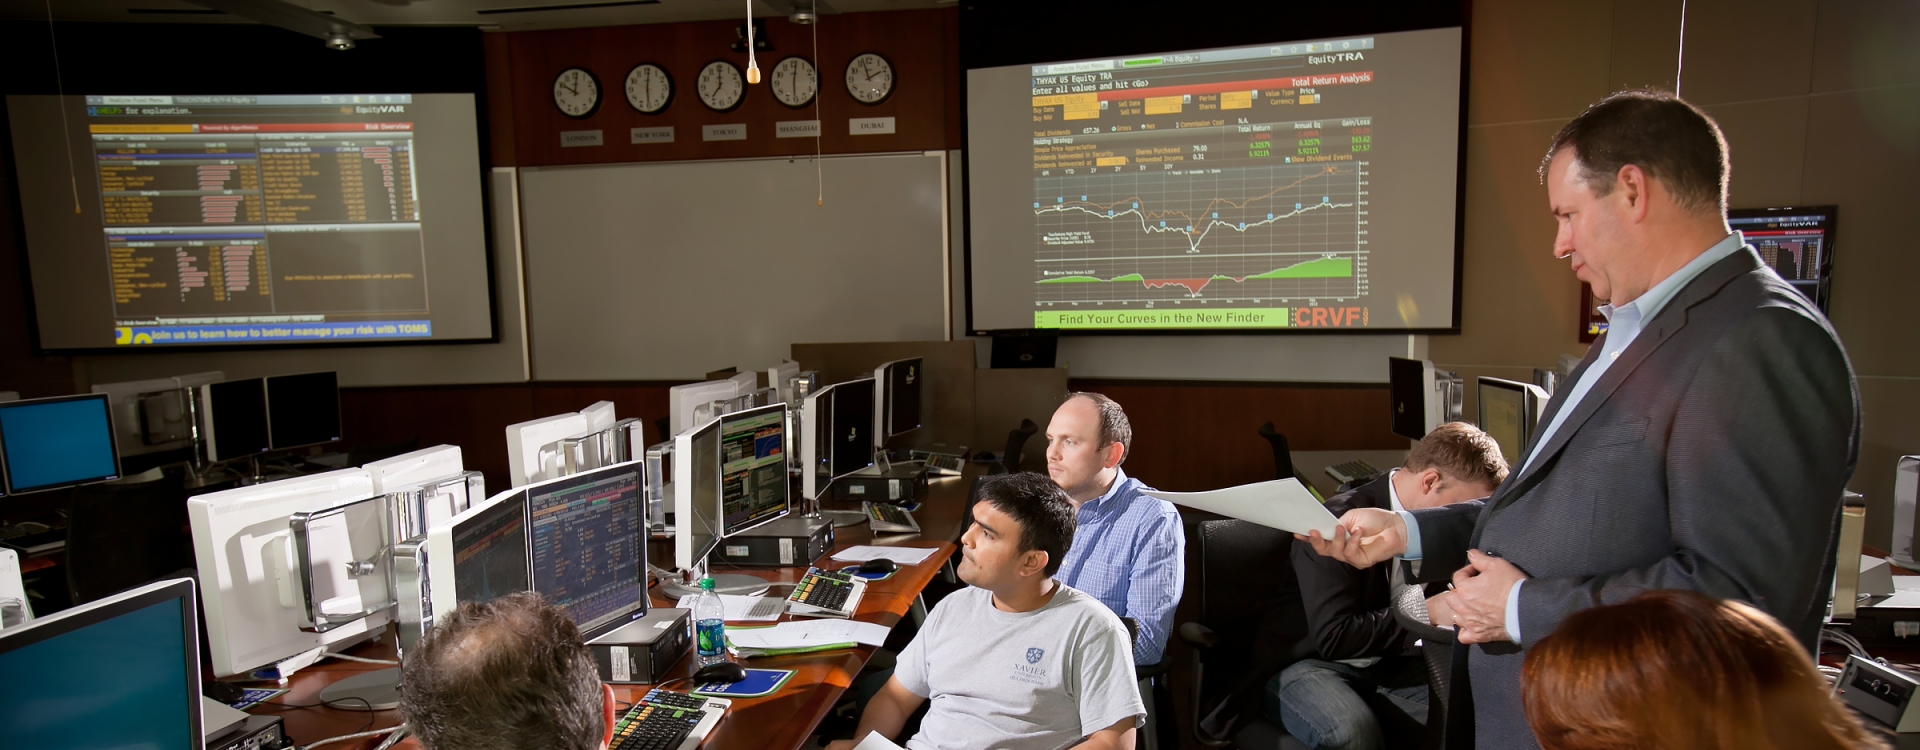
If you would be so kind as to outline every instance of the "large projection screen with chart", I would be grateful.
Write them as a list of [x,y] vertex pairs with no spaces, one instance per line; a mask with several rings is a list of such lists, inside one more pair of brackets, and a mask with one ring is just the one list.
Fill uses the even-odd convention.
[[1220,332],[1432,332],[1457,330],[1464,31],[1463,26],[1309,38],[1278,37],[1266,43],[1198,49],[1134,49],[1125,54],[969,68],[965,73],[970,331],[1042,328],[1087,333]]
[[286,95],[11,95],[6,98],[40,346],[48,350],[121,350],[145,348],[483,340],[494,337],[475,94],[347,93]]

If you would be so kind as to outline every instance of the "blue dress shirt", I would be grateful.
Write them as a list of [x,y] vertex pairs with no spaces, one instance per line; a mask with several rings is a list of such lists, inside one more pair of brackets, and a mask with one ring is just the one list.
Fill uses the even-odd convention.
[[1097,598],[1119,616],[1134,618],[1140,627],[1134,646],[1135,664],[1157,664],[1164,652],[1184,585],[1184,530],[1175,505],[1142,493],[1148,487],[1117,469],[1115,478],[1107,493],[1080,506],[1074,539],[1055,578],[1066,585]]

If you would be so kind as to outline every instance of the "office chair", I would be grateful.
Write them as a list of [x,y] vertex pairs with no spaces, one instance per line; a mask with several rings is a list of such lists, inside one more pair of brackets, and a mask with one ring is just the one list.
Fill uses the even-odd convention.
[[1006,473],[1016,473],[1021,471],[1021,466],[1024,446],[1029,439],[1039,431],[1039,427],[1030,419],[1023,419],[1019,427],[1009,432],[1007,442],[1002,461],[1002,470]]
[[[1135,671],[1146,710],[1146,725],[1137,736],[1137,746],[1145,750],[1157,750],[1162,747],[1178,749],[1179,745],[1178,731],[1173,719],[1173,701],[1167,677],[1170,670],[1170,655],[1164,651],[1161,660],[1152,665],[1136,665]],[[1122,616],[1121,620],[1127,629],[1129,645],[1137,643],[1139,624],[1135,618]]]
[[1199,591],[1199,621],[1179,624],[1176,635],[1194,649],[1194,691],[1191,701],[1194,738],[1205,747],[1233,746],[1250,750],[1302,750],[1306,747],[1260,714],[1267,681],[1287,666],[1313,654],[1305,612],[1290,557],[1293,541],[1290,534],[1246,521],[1231,519],[1199,522],[1195,536],[1198,564],[1190,571],[1192,587]]
[[111,483],[74,487],[69,498],[66,556],[67,588],[74,604],[83,604],[194,567],[183,474],[176,468],[153,480],[131,484]]
[[1276,479],[1294,478],[1298,476],[1290,455],[1289,445],[1286,436],[1275,431],[1274,423],[1270,421],[1261,425],[1257,431],[1259,435],[1267,440],[1271,447],[1273,453],[1276,470]]
[[1403,586],[1396,594],[1392,606],[1392,615],[1401,626],[1421,640],[1429,690],[1429,713],[1422,745],[1429,750],[1440,748],[1444,741],[1450,675],[1453,657],[1454,629],[1432,626],[1426,604],[1428,593],[1422,585]]

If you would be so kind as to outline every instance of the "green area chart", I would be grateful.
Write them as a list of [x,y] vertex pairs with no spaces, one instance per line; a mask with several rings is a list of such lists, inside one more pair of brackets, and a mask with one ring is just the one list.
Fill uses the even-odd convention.
[[1196,298],[1206,286],[1217,281],[1229,281],[1237,283],[1257,279],[1321,279],[1350,278],[1354,276],[1353,259],[1345,257],[1325,257],[1249,276],[1238,277],[1216,274],[1206,278],[1188,279],[1149,279],[1138,273],[1128,274],[1108,279],[1093,276],[1077,275],[1038,280],[1036,284],[1065,284],[1096,283],[1100,284],[1139,283],[1150,290],[1174,285],[1185,287]]

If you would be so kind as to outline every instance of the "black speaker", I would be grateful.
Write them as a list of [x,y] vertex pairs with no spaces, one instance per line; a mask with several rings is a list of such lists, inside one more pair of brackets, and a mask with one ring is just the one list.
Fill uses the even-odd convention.
[[994,331],[991,352],[991,367],[995,369],[1046,368],[1055,368],[1058,338],[1057,332],[1043,330]]

